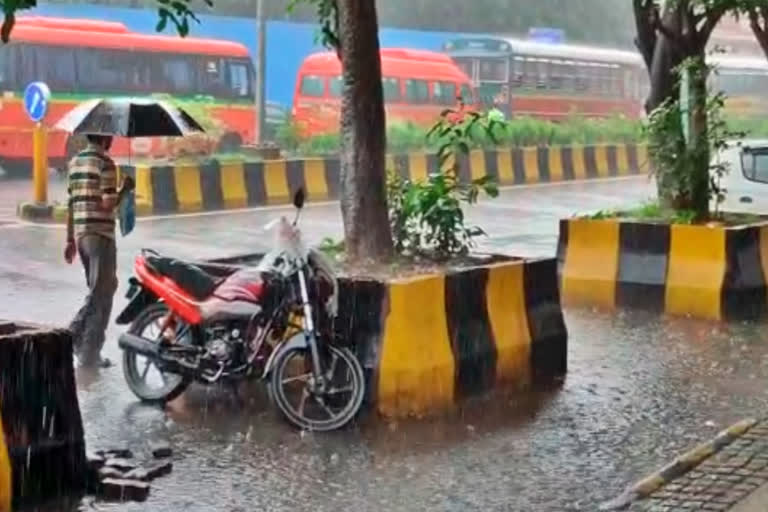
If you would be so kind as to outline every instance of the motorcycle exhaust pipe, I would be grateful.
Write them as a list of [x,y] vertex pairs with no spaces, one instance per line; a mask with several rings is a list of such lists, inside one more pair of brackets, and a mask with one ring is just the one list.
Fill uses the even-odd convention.
[[156,343],[144,338],[127,333],[123,333],[118,340],[118,346],[124,350],[131,350],[144,357],[157,358],[159,357],[159,345]]

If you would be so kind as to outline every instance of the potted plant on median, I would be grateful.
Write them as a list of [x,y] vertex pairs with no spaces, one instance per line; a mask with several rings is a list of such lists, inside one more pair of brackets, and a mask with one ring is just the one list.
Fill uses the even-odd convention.
[[337,334],[356,343],[359,354],[369,371],[376,410],[388,416],[419,415],[442,410],[461,398],[502,386],[516,389],[528,387],[534,380],[550,380],[566,372],[567,335],[559,303],[555,259],[534,260],[473,253],[476,238],[484,231],[466,223],[465,208],[475,203],[482,193],[494,198],[499,193],[496,185],[489,177],[473,180],[462,179],[469,151],[487,139],[493,140],[495,122],[480,114],[467,114],[456,119],[456,113],[448,110],[430,132],[430,144],[437,148],[437,167],[422,181],[405,178],[395,169],[388,173],[387,200],[395,257],[384,265],[346,260],[345,245],[327,240],[323,248],[336,258],[343,276]]

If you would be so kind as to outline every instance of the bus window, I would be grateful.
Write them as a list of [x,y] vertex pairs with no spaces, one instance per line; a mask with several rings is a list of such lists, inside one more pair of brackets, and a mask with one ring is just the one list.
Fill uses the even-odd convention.
[[[118,52],[114,52],[83,48],[77,51],[77,72],[82,90],[98,92],[117,91],[125,91],[127,82],[125,71],[122,67],[123,62],[118,57]],[[166,92],[161,89],[157,92]]]
[[12,46],[8,44],[2,44],[0,47],[0,88],[8,90],[7,89],[13,88],[14,82],[15,61],[16,45]]
[[575,89],[578,91],[585,91],[589,89],[589,68],[586,64],[582,62],[578,62],[575,67],[574,73],[575,77]]
[[572,61],[565,61],[562,65],[561,71],[562,75],[562,86],[564,89],[573,90],[576,88],[576,76],[577,70],[576,63]]
[[429,103],[429,89],[428,82],[423,80],[409,79],[405,81],[406,95],[406,102],[415,104]]
[[28,49],[35,52],[37,75],[36,80],[40,80],[46,82],[53,90],[71,90],[75,89],[76,83],[74,50],[70,48],[58,47],[36,46]]
[[523,84],[525,74],[525,70],[524,59],[521,57],[515,57],[511,64],[511,83],[513,87],[521,87]]
[[192,94],[197,93],[196,80],[194,68],[190,64],[190,60],[188,57],[176,56],[163,56],[161,69],[162,71],[163,82],[170,85],[170,92],[181,94]]
[[323,77],[315,75],[306,75],[302,77],[300,92],[302,96],[311,97],[323,97],[325,93],[325,81]]
[[506,58],[486,58],[479,61],[479,80],[485,82],[507,83],[509,76],[509,60]]
[[400,101],[401,98],[400,83],[399,79],[390,77],[383,77],[382,82],[384,95],[384,99],[387,103]]
[[532,87],[530,88],[536,87],[538,80],[538,69],[536,59],[526,58],[524,64],[524,71],[523,84],[525,88]]
[[550,61],[542,59],[537,62],[537,80],[536,87],[542,89],[548,86],[549,79],[548,77],[549,73]]
[[471,80],[475,79],[473,71],[473,64],[475,59],[464,57],[456,57],[453,59],[456,64],[467,76]]
[[343,89],[343,79],[341,76],[337,76],[331,78],[329,82],[329,92],[331,97],[336,98],[341,97]]
[[229,75],[229,83],[230,89],[236,98],[250,98],[252,95],[251,79],[252,75],[251,70],[247,62],[241,61],[231,61],[228,63]]
[[561,61],[555,60],[551,62],[550,71],[549,87],[552,89],[560,89],[563,87],[564,77],[564,63]]
[[203,94],[209,94],[215,96],[223,96],[228,97],[230,91],[225,71],[225,67],[223,61],[215,57],[204,57],[199,60],[200,74],[200,92]]
[[474,95],[471,88],[468,85],[464,84],[461,87],[461,97],[464,103],[470,105],[475,103]]
[[453,105],[456,103],[457,91],[456,84],[449,82],[435,82],[433,85],[433,102],[442,105]]

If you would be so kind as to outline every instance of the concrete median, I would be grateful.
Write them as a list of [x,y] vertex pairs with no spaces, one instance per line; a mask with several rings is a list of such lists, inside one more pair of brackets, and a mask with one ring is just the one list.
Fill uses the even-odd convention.
[[76,391],[72,355],[72,339],[68,331],[3,323],[0,332],[0,428],[0,511],[6,512],[9,502],[15,507],[25,504],[35,503],[83,489],[85,484],[86,466],[84,435]]
[[768,272],[768,223],[737,227],[659,224],[608,220],[570,219],[561,221],[558,254],[563,301],[567,305],[598,307],[610,310],[621,307],[638,308],[678,315],[717,320],[759,319],[768,316],[766,276]]
[[[336,335],[341,343],[349,344],[363,364],[368,378],[368,404],[384,417],[421,417],[443,413],[466,398],[499,389],[518,391],[527,389],[537,382],[546,383],[565,375],[567,368],[567,332],[561,310],[554,259],[534,260],[495,258],[490,262],[470,268],[398,279],[341,278],[340,283],[339,314],[335,326]],[[218,260],[214,263],[234,266],[251,264],[259,259],[255,255]]]

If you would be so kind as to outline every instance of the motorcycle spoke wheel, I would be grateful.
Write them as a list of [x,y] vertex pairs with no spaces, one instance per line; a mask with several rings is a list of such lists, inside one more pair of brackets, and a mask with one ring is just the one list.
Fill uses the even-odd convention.
[[[180,375],[162,371],[152,359],[130,350],[123,350],[123,366],[124,376],[129,386],[136,396],[147,402],[162,402],[170,400],[179,395],[187,386],[187,381]],[[164,306],[156,305],[144,312],[134,323],[129,331],[133,334],[160,343],[163,335],[164,320],[169,311]],[[188,342],[185,335],[176,342]]]
[[[323,366],[326,370],[323,373],[326,383],[326,391],[315,389],[312,373],[306,370],[311,367],[311,356],[308,349],[291,349],[279,356],[270,380],[270,391],[277,406],[288,421],[299,428],[314,431],[327,431],[339,429],[351,421],[357,414],[362,404],[364,392],[364,379],[361,365],[349,350],[329,347]],[[291,374],[291,371],[299,369],[298,375]]]

